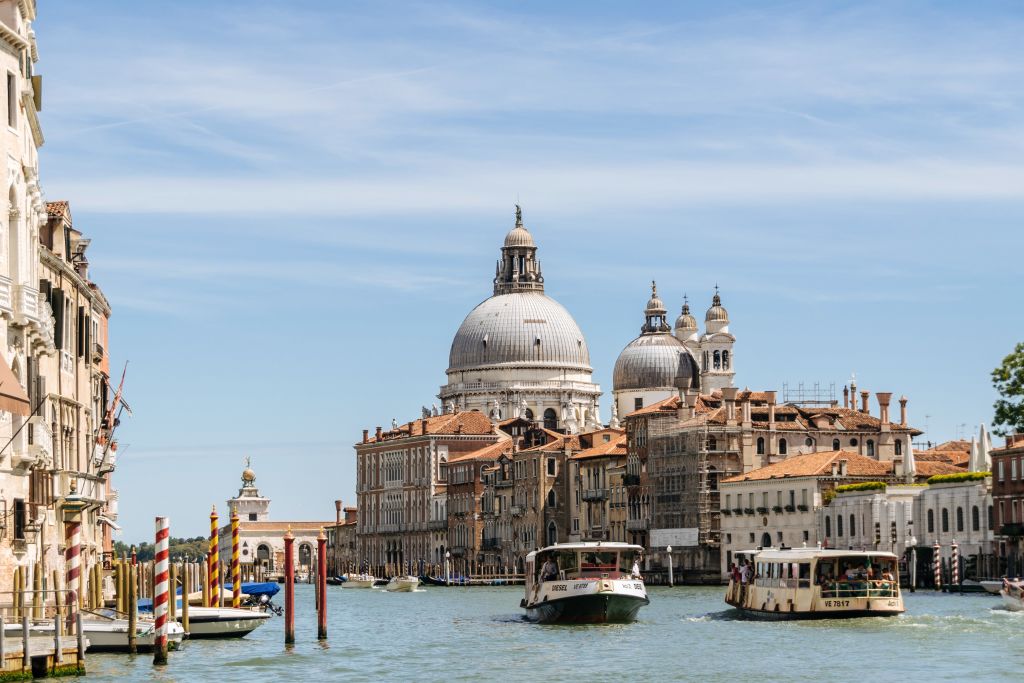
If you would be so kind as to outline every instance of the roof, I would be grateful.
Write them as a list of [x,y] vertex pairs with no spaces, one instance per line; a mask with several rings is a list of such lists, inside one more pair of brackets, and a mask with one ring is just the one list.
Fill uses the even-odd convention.
[[47,214],[51,217],[60,217],[66,215],[69,210],[69,202],[66,200],[50,201],[46,203]]
[[503,453],[512,452],[513,441],[509,438],[503,438],[497,442],[469,452],[456,455],[448,459],[448,464],[465,462],[479,460],[490,460],[495,459]]
[[855,452],[838,450],[840,451],[826,451],[790,457],[782,461],[739,475],[725,479],[722,483],[727,483],[797,477],[810,477],[824,475],[831,475],[832,464],[843,460],[847,461],[846,477],[858,477],[887,476],[893,473],[893,462],[881,462]]
[[[494,428],[489,418],[479,411],[464,411],[423,418],[400,424],[397,429],[388,430],[383,432],[381,441],[399,438],[407,438],[426,435],[485,435],[494,433]],[[366,443],[377,443],[376,436],[370,436]]]
[[785,560],[819,558],[856,557],[882,557],[896,560],[896,555],[890,552],[880,551],[866,551],[831,549],[807,547],[795,548],[774,548],[752,549],[739,551],[735,554],[756,555],[759,559],[772,560]]
[[915,471],[917,476],[922,477],[928,477],[941,474],[949,474],[964,473],[964,468],[946,462],[924,461],[925,462],[916,461],[916,453],[915,456]]
[[[336,521],[333,520],[329,521],[239,521],[239,530],[279,531],[283,532],[290,529],[293,531],[306,531],[311,530],[318,531],[322,528],[333,527],[337,525]],[[230,529],[230,524],[221,526],[221,530]]]
[[944,442],[926,450],[914,452],[915,461],[934,462],[942,462],[965,466],[969,463],[971,442],[964,439]]
[[583,450],[570,457],[574,460],[580,460],[604,457],[623,457],[627,456],[626,437],[624,434],[612,438],[609,442],[601,442],[590,448]]

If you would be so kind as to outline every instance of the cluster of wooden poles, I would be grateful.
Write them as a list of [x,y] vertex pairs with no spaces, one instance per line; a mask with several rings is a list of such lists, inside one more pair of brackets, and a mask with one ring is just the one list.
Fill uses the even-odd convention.
[[[284,592],[285,596],[285,645],[292,645],[295,641],[294,602],[295,564],[294,536],[289,528],[284,537],[285,563]],[[327,639],[327,584],[326,537],[322,528],[317,540],[318,544],[317,555],[317,568],[315,584],[315,599],[317,618],[317,632],[319,641]]]

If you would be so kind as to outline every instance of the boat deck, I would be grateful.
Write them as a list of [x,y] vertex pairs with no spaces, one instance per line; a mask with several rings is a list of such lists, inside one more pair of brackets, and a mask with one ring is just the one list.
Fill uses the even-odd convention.
[[84,658],[80,660],[78,654],[77,643],[74,637],[65,637],[61,639],[60,656],[56,656],[54,637],[35,635],[28,638],[29,658],[29,665],[25,667],[24,644],[20,634],[16,638],[8,631],[2,642],[3,660],[0,669],[0,679],[4,680],[23,677],[27,679],[53,676],[82,675],[86,673]]

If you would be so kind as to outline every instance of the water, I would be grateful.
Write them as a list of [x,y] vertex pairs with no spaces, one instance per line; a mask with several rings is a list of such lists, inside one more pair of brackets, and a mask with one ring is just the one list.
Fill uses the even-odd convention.
[[187,642],[183,650],[171,653],[168,667],[154,670],[151,655],[88,655],[89,680],[149,681],[376,681],[385,680],[428,681],[527,680],[534,681],[681,680],[720,681],[799,681],[872,683],[876,681],[1020,681],[1024,670],[1024,614],[998,610],[999,598],[985,595],[906,594],[908,613],[898,618],[788,622],[741,621],[722,601],[721,588],[650,588],[651,604],[641,610],[638,622],[629,625],[543,626],[525,622],[518,607],[522,588],[425,588],[413,594],[328,587],[329,641],[317,642],[312,586],[296,586],[296,645],[288,650],[283,644],[283,619],[276,617],[243,640]]

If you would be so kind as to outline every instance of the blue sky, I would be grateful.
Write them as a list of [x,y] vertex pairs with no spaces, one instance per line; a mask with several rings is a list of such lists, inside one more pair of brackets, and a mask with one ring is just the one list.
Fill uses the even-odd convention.
[[91,237],[91,271],[114,305],[111,346],[116,365],[130,360],[127,390],[136,415],[121,426],[122,456],[115,477],[126,540],[149,538],[154,514],[171,514],[174,534],[203,534],[210,505],[233,495],[247,455],[278,519],[332,519],[335,498],[354,504],[353,444],[363,429],[415,418],[443,381],[450,339],[466,313],[489,293],[494,261],[518,200],[540,248],[548,292],[572,311],[588,339],[597,381],[610,393],[614,357],[637,332],[652,277],[675,316],[685,291],[700,318],[717,282],[732,319],[738,385],[767,389],[800,382],[842,385],[854,371],[862,388],[908,395],[913,422],[939,441],[992,419],[989,371],[1023,338],[1019,270],[1024,212],[1024,67],[1020,8],[1008,3],[525,3],[42,2],[36,27],[44,82],[42,181],[48,199],[70,199],[76,225]]

